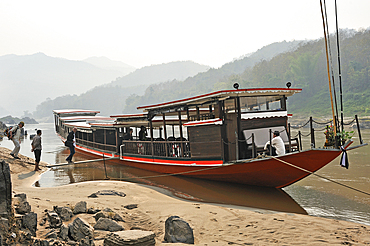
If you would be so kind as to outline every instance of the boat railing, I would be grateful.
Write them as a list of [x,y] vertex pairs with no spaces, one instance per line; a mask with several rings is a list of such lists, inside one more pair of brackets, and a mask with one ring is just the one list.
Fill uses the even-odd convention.
[[187,158],[191,156],[190,149],[189,141],[144,141],[122,140],[121,150],[122,154],[135,154],[152,156],[165,157],[182,157]]
[[112,152],[116,152],[117,150],[117,149],[116,145],[112,145],[108,144],[98,143],[86,140],[80,139],[76,139],[77,143],[78,144],[83,145],[94,148],[108,151]]

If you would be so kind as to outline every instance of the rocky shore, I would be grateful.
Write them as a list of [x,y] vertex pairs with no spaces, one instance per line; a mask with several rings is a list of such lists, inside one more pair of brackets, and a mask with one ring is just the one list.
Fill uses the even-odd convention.
[[[10,150],[0,147],[0,161],[5,172],[9,166],[11,187],[7,187],[6,178],[4,187],[0,187],[0,195],[10,194],[11,202],[8,208],[1,196],[0,209],[10,210],[11,215],[7,220],[8,228],[3,227],[6,219],[2,213],[0,230],[2,237],[0,245],[187,245],[193,241],[194,245],[328,245],[370,245],[370,226],[350,222],[320,218],[306,215],[284,213],[268,211],[264,212],[257,212],[244,208],[223,206],[185,201],[167,196],[147,187],[127,182],[105,181],[97,181],[71,184],[60,187],[46,188],[38,188],[32,185],[38,180],[40,174],[47,170],[46,163],[41,163],[42,172],[34,172],[33,160],[20,154],[21,160],[14,159],[9,155]],[[185,239],[190,241],[178,241],[174,244],[172,240]],[[178,235],[180,228],[176,233],[176,226],[180,226],[182,232]]]

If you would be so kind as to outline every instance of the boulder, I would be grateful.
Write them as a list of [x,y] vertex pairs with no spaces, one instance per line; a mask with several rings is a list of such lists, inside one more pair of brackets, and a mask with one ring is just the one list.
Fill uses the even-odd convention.
[[97,221],[101,218],[109,218],[113,220],[118,221],[124,222],[123,218],[118,214],[112,211],[112,212],[101,211],[97,213],[93,216],[95,219],[95,221]]
[[126,231],[121,231],[108,234],[104,239],[104,246],[119,246],[134,245],[147,246],[151,246],[155,245],[155,235],[154,233],[150,231],[134,230],[130,230]]
[[164,240],[169,243],[181,243],[194,244],[194,240],[193,231],[189,224],[179,217],[177,216],[171,216],[166,220],[165,225],[165,233]]
[[101,230],[113,232],[118,231],[124,230],[124,228],[116,222],[111,219],[107,218],[99,218],[99,219],[95,225],[94,224],[94,229],[97,230]]
[[76,218],[73,222],[68,225],[69,230],[69,234],[72,238],[73,240],[78,241],[87,237],[90,239],[92,239],[94,230],[92,226],[90,225],[84,220],[80,218]]
[[74,214],[85,213],[87,212],[87,203],[85,201],[81,201],[77,203],[74,208],[73,211]]
[[31,207],[27,201],[21,201],[18,206],[15,207],[15,209],[16,213],[20,214],[24,214],[32,212],[31,211]]
[[2,217],[6,219],[10,219],[10,217],[12,214],[12,188],[10,172],[9,164],[2,160],[1,162],[0,160],[0,217]]
[[37,214],[33,212],[31,212],[26,214],[25,214],[22,219],[22,223],[23,227],[29,230],[32,236],[36,236],[37,224]]
[[50,211],[48,211],[47,214],[49,223],[49,227],[52,228],[58,228],[62,225],[62,221],[56,212]]
[[68,231],[68,227],[63,224],[62,224],[60,228],[59,235],[59,236],[63,241],[67,241],[69,240],[68,233],[69,229]]
[[73,214],[72,210],[68,207],[63,207],[59,215],[62,221],[67,221],[71,220],[71,217],[72,219]]

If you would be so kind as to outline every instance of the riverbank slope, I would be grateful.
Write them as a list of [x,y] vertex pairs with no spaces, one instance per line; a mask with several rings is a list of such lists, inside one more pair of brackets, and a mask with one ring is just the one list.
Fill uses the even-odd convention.
[[[363,245],[370,244],[370,226],[350,222],[327,219],[298,214],[257,212],[246,209],[236,208],[186,201],[164,195],[152,189],[136,184],[126,182],[106,181],[98,181],[79,183],[51,188],[38,188],[32,185],[39,179],[40,172],[34,172],[33,159],[20,155],[20,160],[13,159],[9,154],[10,150],[0,146],[0,158],[6,161],[10,166],[13,190],[13,194],[25,193],[33,211],[39,215],[39,222],[45,210],[52,210],[54,206],[73,206],[80,201],[87,201],[87,206],[100,209],[109,208],[123,217],[125,221],[122,225],[127,230],[134,228],[140,228],[144,230],[153,231],[156,235],[156,245],[181,245],[163,243],[164,238],[165,222],[168,217],[177,215],[189,223],[194,232],[195,245],[315,245],[322,245],[326,244],[339,245]],[[87,197],[92,194],[104,190],[112,190],[126,193],[125,197],[117,196],[99,195],[95,198]],[[103,245],[104,232],[95,231],[95,245]],[[82,217],[92,226],[96,223],[93,217],[82,214],[74,216],[70,222],[77,216]],[[38,224],[37,237],[43,238],[49,230]],[[124,206],[138,204],[136,209],[128,210]],[[46,172],[46,163],[41,163],[41,168]]]

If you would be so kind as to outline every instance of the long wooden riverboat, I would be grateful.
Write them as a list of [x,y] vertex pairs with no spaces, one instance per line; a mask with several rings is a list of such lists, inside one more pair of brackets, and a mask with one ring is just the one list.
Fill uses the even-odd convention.
[[[224,90],[158,104],[138,107],[143,113],[115,115],[108,117],[96,116],[100,111],[86,110],[54,110],[55,126],[56,132],[64,142],[68,134],[75,127],[77,128],[76,139],[76,147],[78,151],[83,151],[97,156],[112,157],[125,165],[171,175],[182,175],[205,179],[259,186],[282,188],[304,178],[323,167],[340,155],[343,151],[338,147],[316,147],[313,138],[310,149],[302,150],[300,139],[291,137],[287,109],[287,98],[301,92],[301,89],[289,88],[255,88],[249,89]],[[272,131],[279,131],[286,146],[286,154],[281,156],[272,156],[263,149],[264,144],[271,139]],[[341,147],[347,151],[356,147],[348,147],[353,141],[349,141]],[[124,140],[131,128],[133,133],[130,139]],[[140,134],[140,128],[146,134]]]

